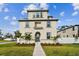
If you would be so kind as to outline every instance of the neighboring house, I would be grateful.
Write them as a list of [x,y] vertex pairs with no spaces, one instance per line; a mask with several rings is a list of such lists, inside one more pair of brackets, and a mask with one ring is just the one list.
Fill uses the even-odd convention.
[[[23,36],[25,33],[32,33],[32,39],[34,39],[36,40],[34,41],[39,41],[43,39],[47,39],[45,40],[50,39],[51,35],[52,37],[57,35],[57,31],[56,26],[58,19],[53,18],[52,16],[48,16],[48,10],[44,10],[40,9],[38,10],[27,10],[27,19],[23,19],[19,20],[20,28],[21,29],[19,29]],[[37,37],[39,40],[36,39]]]
[[79,25],[71,25],[73,26],[69,26],[58,31],[57,32],[58,35],[60,35],[60,37],[64,37],[64,38],[68,37],[72,38],[76,36],[78,36],[79,38]]

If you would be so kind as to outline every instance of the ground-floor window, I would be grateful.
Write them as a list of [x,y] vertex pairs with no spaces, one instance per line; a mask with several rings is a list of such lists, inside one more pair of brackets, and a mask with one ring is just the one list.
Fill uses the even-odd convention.
[[67,37],[69,37],[68,34]]
[[52,32],[47,32],[47,39],[50,39],[51,33]]
[[75,34],[73,34],[73,37],[75,37]]

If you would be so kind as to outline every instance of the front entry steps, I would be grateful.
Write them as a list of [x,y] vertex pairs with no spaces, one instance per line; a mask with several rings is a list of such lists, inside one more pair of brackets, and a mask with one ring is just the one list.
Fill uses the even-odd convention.
[[33,54],[33,56],[46,56],[45,53],[42,48],[40,42],[35,42],[35,46]]

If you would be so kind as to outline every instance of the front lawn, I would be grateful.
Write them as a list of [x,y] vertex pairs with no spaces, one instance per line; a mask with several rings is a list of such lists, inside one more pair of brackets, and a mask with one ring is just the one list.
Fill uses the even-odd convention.
[[33,45],[29,45],[21,46],[15,44],[17,43],[9,43],[7,44],[0,44],[0,56],[32,56],[34,48],[34,46]]
[[43,48],[47,56],[79,56],[79,44],[69,44],[67,45],[55,46],[53,46],[49,45],[51,46],[47,46],[43,45],[45,46],[42,45]]

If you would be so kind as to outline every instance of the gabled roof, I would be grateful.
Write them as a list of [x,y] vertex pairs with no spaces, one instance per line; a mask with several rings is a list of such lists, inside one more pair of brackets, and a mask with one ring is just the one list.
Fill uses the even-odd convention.
[[63,31],[67,29],[69,29],[76,26],[79,26],[79,25],[73,25],[66,28],[62,29],[61,29],[58,31],[56,32],[60,32]]

